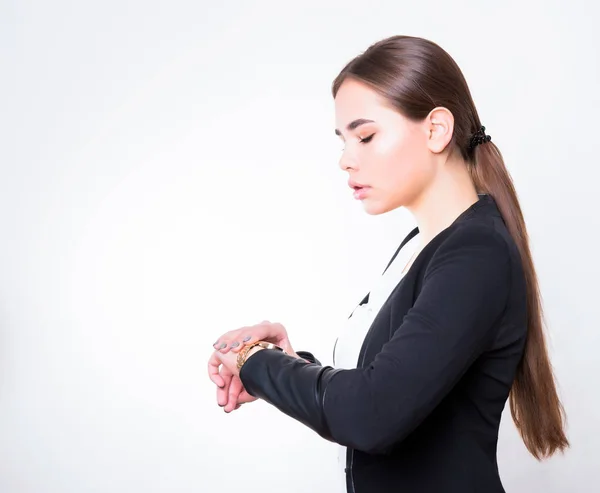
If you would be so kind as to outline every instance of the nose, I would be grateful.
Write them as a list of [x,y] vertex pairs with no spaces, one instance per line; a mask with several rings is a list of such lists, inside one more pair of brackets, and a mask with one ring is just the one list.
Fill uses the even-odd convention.
[[354,160],[350,158],[346,152],[344,152],[341,157],[338,164],[341,170],[345,171],[353,169],[357,169],[357,165],[355,161]]

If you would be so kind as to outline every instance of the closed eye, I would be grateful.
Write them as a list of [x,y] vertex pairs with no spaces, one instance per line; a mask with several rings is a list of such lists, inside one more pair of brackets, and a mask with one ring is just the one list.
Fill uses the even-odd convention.
[[[359,139],[359,142],[363,144],[365,144],[371,141],[375,134],[373,134],[363,139]],[[341,150],[344,151],[344,148]]]

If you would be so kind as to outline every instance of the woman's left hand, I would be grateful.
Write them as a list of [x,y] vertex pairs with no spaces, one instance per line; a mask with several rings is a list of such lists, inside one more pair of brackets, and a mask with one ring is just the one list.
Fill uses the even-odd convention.
[[218,350],[212,352],[212,354],[209,360],[208,365],[209,378],[218,386],[222,388],[225,384],[224,378],[220,374],[220,368],[222,364],[227,369],[229,374],[234,376],[239,377],[239,371],[237,367],[237,360],[238,354],[234,352],[230,352],[224,353]]
[[[241,395],[229,395],[229,400],[241,400],[240,404],[254,400],[249,394],[243,396],[239,393],[247,394],[241,385],[241,382],[238,386],[239,390],[235,385],[231,386],[232,380],[239,384],[240,372],[237,366],[237,362],[238,354],[230,351],[226,353],[219,351],[214,351],[208,361],[208,376],[217,387],[224,390],[228,394],[235,393]],[[255,353],[263,349],[259,347],[255,347],[250,350],[246,356],[246,360]],[[219,394],[219,401],[221,401],[225,398]],[[218,402],[221,404],[229,404],[229,402]]]
[[227,367],[221,366],[219,373],[225,383],[225,387],[217,387],[217,404],[222,407],[226,413],[228,413],[239,408],[243,404],[256,401],[258,398],[251,395],[244,388],[239,377],[232,374]]

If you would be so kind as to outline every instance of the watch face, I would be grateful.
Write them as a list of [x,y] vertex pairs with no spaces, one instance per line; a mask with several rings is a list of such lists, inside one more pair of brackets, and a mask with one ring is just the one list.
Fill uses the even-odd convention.
[[285,351],[279,346],[273,343],[263,342],[259,343],[259,345],[266,349],[275,349],[281,351],[285,353]]

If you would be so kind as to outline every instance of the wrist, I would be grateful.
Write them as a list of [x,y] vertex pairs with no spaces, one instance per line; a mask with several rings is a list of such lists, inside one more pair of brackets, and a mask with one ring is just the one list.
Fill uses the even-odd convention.
[[259,341],[250,345],[245,348],[238,354],[237,359],[237,368],[239,372],[243,366],[248,358],[257,352],[263,349],[276,349],[283,352],[283,353],[287,354],[285,350],[279,346],[275,344],[264,341]]
[[[256,346],[252,348],[251,348],[246,357],[246,361],[254,354],[259,351],[266,349],[260,346]],[[286,349],[284,352],[290,356],[291,356],[297,359],[305,359],[303,358],[293,351],[289,352]]]
[[260,346],[253,346],[248,352],[246,356],[245,361],[246,361],[253,355],[260,351],[266,349]]
[[302,359],[294,350],[289,341],[287,342],[281,345],[281,346],[285,353],[297,359]]

